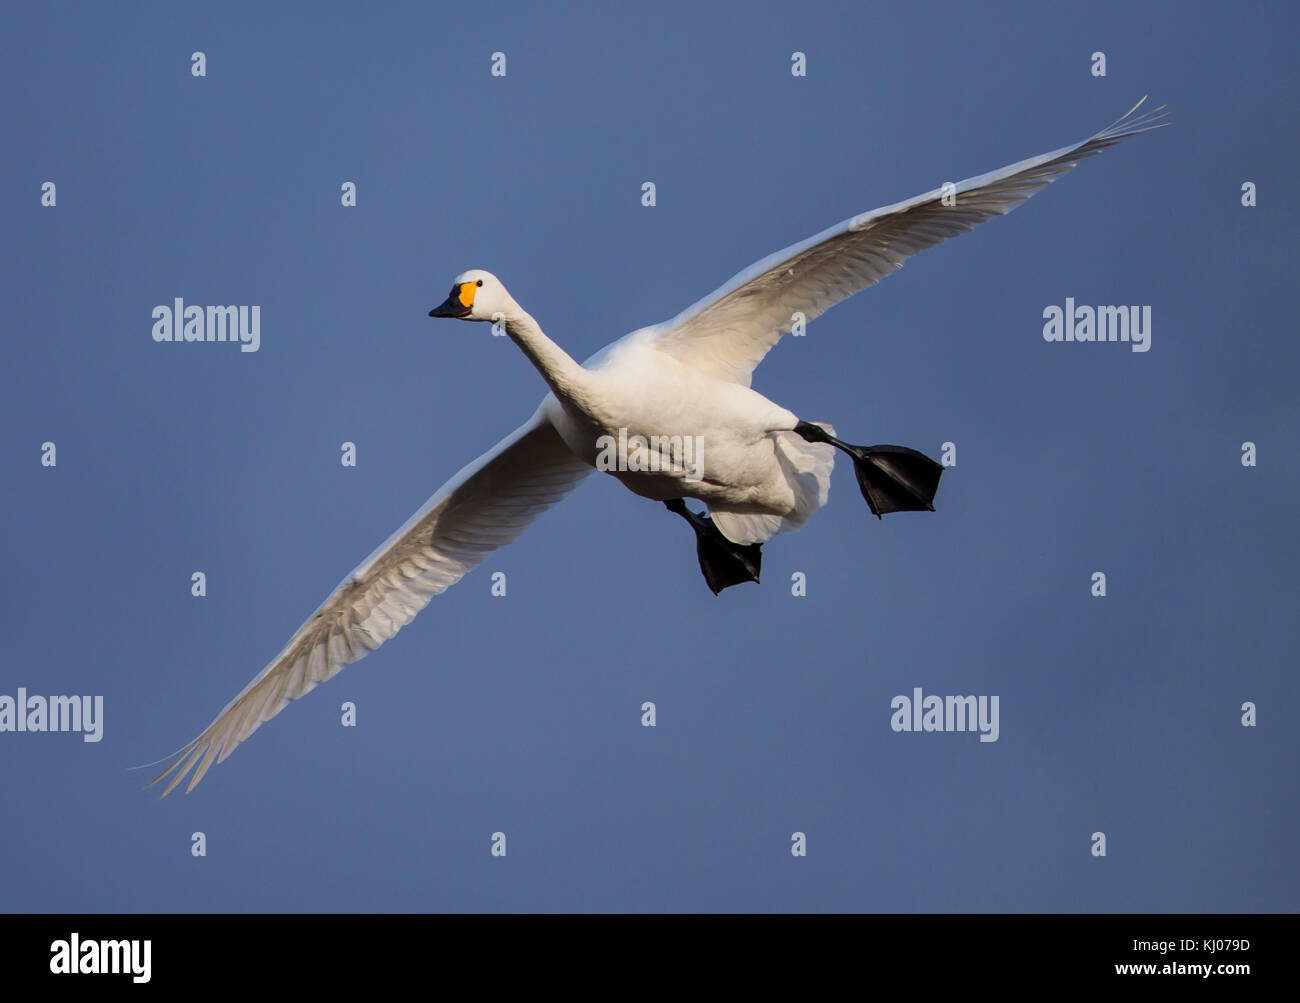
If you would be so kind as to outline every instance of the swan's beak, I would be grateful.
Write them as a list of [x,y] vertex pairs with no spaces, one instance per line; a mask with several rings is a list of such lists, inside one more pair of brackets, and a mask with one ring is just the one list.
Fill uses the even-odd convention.
[[476,288],[476,284],[472,282],[466,282],[454,287],[445,302],[430,311],[429,317],[452,318],[463,319],[469,317],[472,309]]
[[429,312],[429,317],[449,318],[465,318],[471,313],[470,308],[462,306],[457,297],[449,297],[444,303]]

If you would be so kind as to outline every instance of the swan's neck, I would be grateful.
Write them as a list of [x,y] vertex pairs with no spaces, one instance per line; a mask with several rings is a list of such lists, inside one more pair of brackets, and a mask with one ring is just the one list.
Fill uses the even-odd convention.
[[537,369],[559,399],[581,405],[587,382],[587,371],[556,344],[545,335],[533,317],[521,309],[517,308],[504,318],[506,331]]

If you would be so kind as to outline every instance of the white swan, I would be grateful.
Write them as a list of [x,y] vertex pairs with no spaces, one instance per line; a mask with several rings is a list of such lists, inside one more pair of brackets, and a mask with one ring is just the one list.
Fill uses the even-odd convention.
[[[666,323],[632,332],[580,365],[548,338],[491,273],[477,269],[458,276],[446,301],[429,315],[501,323],[551,388],[530,420],[449,480],[412,518],[350,574],[290,640],[285,648],[154,781],[176,771],[163,797],[194,769],[187,791],[282,707],[388,640],[427,604],[574,487],[602,457],[601,436],[630,445],[613,475],[638,495],[665,502],[696,529],[699,562],[713,591],[758,577],[759,545],[776,533],[798,526],[826,500],[835,447],[853,456],[860,487],[874,513],[929,509],[942,469],[920,453],[900,447],[855,447],[837,440],[828,425],[808,423],[749,388],[752,371],[800,313],[808,320],[900,267],[909,256],[1011,210],[1084,159],[1129,136],[1155,128],[1162,109],[1134,118],[1141,101],[1119,121],[1085,141],[858,216],[762,260]],[[691,513],[682,500],[689,497],[705,502],[712,518]],[[679,445],[687,440],[704,445],[688,458]]]

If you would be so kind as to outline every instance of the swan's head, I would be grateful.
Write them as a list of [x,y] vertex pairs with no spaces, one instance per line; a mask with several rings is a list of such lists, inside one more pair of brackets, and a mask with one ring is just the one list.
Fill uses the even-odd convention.
[[492,273],[479,269],[472,269],[456,277],[446,301],[428,313],[430,317],[445,317],[476,321],[494,321],[509,314],[514,304],[501,282]]

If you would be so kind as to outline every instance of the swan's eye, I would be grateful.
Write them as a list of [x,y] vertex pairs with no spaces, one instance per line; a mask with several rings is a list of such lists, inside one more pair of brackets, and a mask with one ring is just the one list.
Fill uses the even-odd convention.
[[476,284],[478,287],[482,287],[483,283],[483,279],[479,279]]

